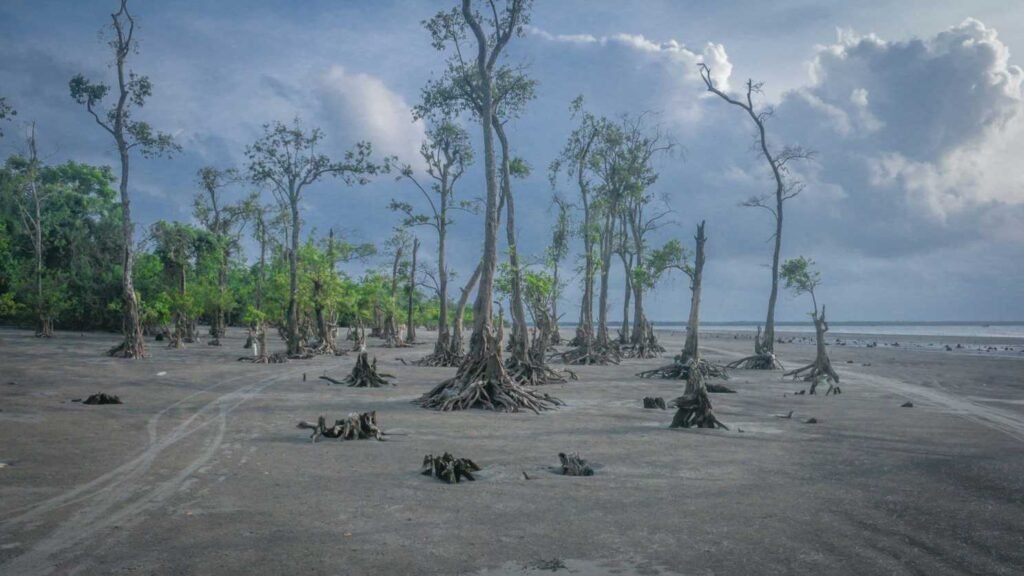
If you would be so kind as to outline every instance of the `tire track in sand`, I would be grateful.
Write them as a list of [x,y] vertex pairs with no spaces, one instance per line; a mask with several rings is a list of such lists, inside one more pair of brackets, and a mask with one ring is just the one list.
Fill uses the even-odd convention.
[[[188,400],[222,385],[223,382],[187,396],[153,416],[148,423],[149,445],[139,456],[92,481],[35,505],[17,516],[4,521],[0,526],[4,533],[16,532],[27,524],[40,521],[48,514],[66,506],[81,505],[79,509],[63,520],[45,536],[33,544],[31,549],[0,566],[0,572],[14,574],[49,574],[56,570],[57,555],[90,540],[100,532],[113,526],[127,524],[166,501],[176,493],[184,482],[201,467],[209,462],[220,448],[226,432],[228,415],[236,408],[270,386],[289,377],[286,372],[256,384],[249,384],[219,396],[202,406],[186,419],[161,437],[158,431],[159,418]],[[164,451],[196,433],[213,428],[198,454],[166,479],[155,484],[144,482],[146,474]],[[248,374],[234,378],[230,382],[252,377]]]

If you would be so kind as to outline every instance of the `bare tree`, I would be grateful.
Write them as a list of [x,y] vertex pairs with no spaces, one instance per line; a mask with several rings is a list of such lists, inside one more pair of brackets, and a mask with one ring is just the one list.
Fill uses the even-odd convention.
[[414,301],[416,290],[417,259],[420,243],[418,238],[414,236],[413,241],[411,263],[408,270],[407,303],[406,342],[412,344],[416,342],[415,328]]
[[[531,0],[462,0],[461,8],[439,13],[425,24],[438,51],[450,47],[454,53],[448,60],[446,74],[457,93],[451,97],[467,103],[481,125],[484,150],[484,170],[486,190],[482,268],[474,311],[474,328],[468,355],[454,378],[441,383],[421,398],[419,403],[424,407],[447,410],[477,407],[508,411],[527,409],[538,411],[551,407],[557,400],[521,387],[508,376],[501,358],[501,335],[494,330],[492,312],[497,256],[499,186],[494,141],[493,120],[496,112],[495,75],[503,52],[513,38],[520,35],[529,20]],[[476,56],[470,62],[463,58],[463,46],[471,35],[476,48]]]
[[40,161],[38,157],[35,124],[31,123],[26,136],[28,155],[25,163],[21,168],[21,181],[14,196],[25,232],[30,237],[33,249],[35,286],[35,309],[37,320],[36,337],[53,338],[53,317],[44,286],[44,273],[43,208],[50,191],[40,180]]
[[789,164],[795,161],[812,159],[816,152],[797,146],[788,146],[776,151],[772,150],[767,140],[766,123],[774,115],[771,106],[756,110],[753,100],[754,95],[762,93],[762,84],[747,80],[745,95],[742,99],[730,96],[716,87],[709,67],[702,62],[698,67],[707,90],[726,102],[743,110],[751,120],[756,128],[755,145],[769,167],[775,183],[775,193],[755,196],[742,203],[743,206],[761,208],[771,213],[775,221],[775,229],[772,239],[774,243],[772,262],[772,283],[764,331],[755,339],[755,355],[732,362],[729,366],[762,369],[773,369],[781,366],[774,354],[775,326],[775,310],[778,293],[779,271],[785,201],[795,197],[803,190],[803,183],[789,175]]
[[264,125],[262,136],[246,148],[249,176],[255,183],[268,185],[279,205],[288,210],[290,238],[288,243],[289,273],[289,301],[287,313],[287,354],[295,355],[301,354],[298,305],[298,253],[301,225],[300,205],[303,193],[307,187],[326,177],[341,177],[347,185],[364,184],[369,181],[368,177],[387,170],[387,166],[381,166],[371,162],[372,146],[364,140],[345,153],[343,161],[336,161],[319,151],[319,146],[324,137],[323,132],[317,128],[306,130],[297,118],[290,125],[279,122]]
[[137,44],[134,38],[135,22],[128,9],[128,0],[121,0],[119,10],[111,15],[114,36],[108,43],[113,52],[117,81],[117,100],[115,105],[104,112],[98,108],[110,90],[107,84],[93,82],[80,75],[73,77],[69,83],[70,93],[77,103],[84,105],[97,124],[114,139],[119,155],[121,169],[120,188],[123,244],[122,265],[122,306],[124,341],[110,350],[108,354],[137,359],[145,355],[143,332],[140,322],[138,301],[133,282],[135,254],[133,224],[131,218],[129,190],[129,169],[130,155],[133,150],[145,157],[164,155],[168,156],[181,149],[169,135],[155,131],[149,124],[132,118],[132,109],[143,107],[147,98],[152,95],[152,84],[147,76],[138,75],[127,67],[128,57],[137,51]]

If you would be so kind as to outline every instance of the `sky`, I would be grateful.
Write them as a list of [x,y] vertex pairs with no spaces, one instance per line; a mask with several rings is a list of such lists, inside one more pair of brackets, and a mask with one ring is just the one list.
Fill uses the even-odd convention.
[[[767,128],[771,146],[800,145],[818,152],[813,160],[793,166],[804,192],[786,204],[782,257],[808,256],[818,263],[824,281],[818,292],[834,321],[1024,320],[1024,124],[1021,62],[1014,50],[1024,51],[1024,3],[1009,1],[882,0],[853,3],[835,0],[717,1],[536,0],[529,28],[508,47],[508,62],[525,65],[538,84],[536,98],[509,128],[511,146],[532,167],[530,176],[515,186],[521,254],[539,259],[551,236],[553,191],[574,198],[571,182],[549,182],[548,169],[574,125],[568,106],[578,94],[597,115],[648,113],[680,147],[655,163],[660,176],[651,189],[672,208],[671,223],[653,234],[653,245],[676,237],[690,246],[696,224],[705,219],[708,239],[702,317],[709,322],[763,319],[770,286],[772,217],[766,211],[739,206],[749,197],[774,191],[770,171],[753,149],[753,127],[742,111],[708,95],[697,74],[698,62],[710,65],[720,86],[738,94],[749,78],[764,84],[758,103],[775,109]],[[378,152],[414,162],[426,127],[411,116],[424,84],[442,71],[444,55],[434,50],[421,22],[455,1],[367,0],[132,0],[140,47],[129,66],[153,80],[153,96],[135,116],[174,136],[183,151],[172,159],[134,159],[131,186],[134,216],[141,228],[159,219],[190,220],[197,170],[203,166],[246,168],[245,149],[268,122],[296,119],[326,132],[325,152],[340,158],[356,141],[368,140]],[[19,111],[14,124],[4,125],[0,156],[23,150],[18,127],[34,120],[42,156],[49,162],[78,161],[117,166],[113,142],[69,96],[68,80],[77,73],[111,82],[110,55],[104,40],[116,0],[3,0],[0,4],[0,93]],[[305,232],[325,233],[331,226],[353,241],[383,242],[400,217],[386,208],[391,199],[423,203],[411,185],[384,176],[364,186],[348,187],[339,179],[316,184],[304,198]],[[449,257],[460,285],[480,257],[482,218],[465,214],[453,226]],[[688,282],[679,274],[666,278],[647,299],[648,315],[656,321],[685,320],[689,303]],[[806,320],[808,299],[782,294],[777,316],[784,321]],[[455,193],[466,199],[483,196],[482,160],[469,170]],[[571,269],[560,309],[570,321],[578,315],[579,279]],[[620,318],[623,281],[618,269],[613,271],[610,318]],[[423,227],[421,260],[429,261],[437,240]],[[382,261],[344,266],[353,275]],[[465,119],[478,149],[480,127]],[[250,190],[240,187],[230,192],[240,198]]]

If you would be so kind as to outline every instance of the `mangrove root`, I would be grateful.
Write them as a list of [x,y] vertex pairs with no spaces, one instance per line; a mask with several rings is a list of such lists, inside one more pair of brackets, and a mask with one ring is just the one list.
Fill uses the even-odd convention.
[[368,354],[365,350],[360,352],[355,364],[349,376],[342,380],[338,380],[325,376],[321,376],[320,378],[334,384],[341,384],[353,387],[380,387],[393,384],[386,379],[394,379],[393,375],[377,372],[377,361],[376,356],[371,363],[368,358]]
[[446,452],[438,458],[428,454],[424,457],[423,464],[424,469],[421,473],[428,476],[432,476],[449,484],[461,482],[462,477],[470,481],[476,481],[471,472],[481,471],[480,467],[471,460],[466,458],[457,458]]
[[646,409],[660,409],[664,410],[668,407],[662,397],[645,397],[643,400],[643,407]]
[[109,395],[105,393],[97,393],[91,395],[84,400],[83,404],[93,405],[122,404],[122,402],[118,396],[114,395]]
[[595,473],[590,465],[576,453],[564,454],[566,453],[559,453],[558,456],[561,463],[561,470],[563,475],[574,476],[591,476]]
[[322,437],[343,440],[356,440],[373,438],[382,442],[384,433],[380,429],[377,424],[375,411],[361,413],[350,413],[347,418],[335,421],[333,426],[328,427],[324,416],[319,416],[317,423],[313,424],[305,421],[300,421],[296,427],[300,429],[308,429],[313,431],[311,438],[312,442],[316,442]]

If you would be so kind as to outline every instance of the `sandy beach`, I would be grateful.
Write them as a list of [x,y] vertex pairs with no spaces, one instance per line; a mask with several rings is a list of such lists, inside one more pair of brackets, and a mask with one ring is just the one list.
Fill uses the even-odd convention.
[[[243,333],[232,329],[222,348],[199,345],[173,351],[150,341],[150,357],[135,362],[106,358],[101,352],[117,340],[116,335],[61,333],[52,342],[40,342],[29,331],[0,330],[0,574],[645,574],[1021,574],[1024,563],[1024,353],[945,352],[945,343],[901,338],[901,347],[833,345],[829,354],[842,379],[840,396],[794,395],[806,387],[775,372],[734,371],[728,384],[737,394],[713,394],[716,413],[731,430],[669,430],[672,411],[644,410],[643,396],[679,396],[682,382],[637,379],[636,372],[671,360],[625,361],[619,366],[577,368],[579,380],[546,388],[567,405],[544,415],[427,411],[411,402],[454,371],[403,365],[430,351],[428,331],[418,347],[390,350],[369,341],[382,369],[397,376],[394,388],[358,389],[327,385],[318,375],[345,376],[354,357],[324,357],[265,367],[241,363]],[[388,440],[312,443],[295,422],[375,409]],[[483,467],[476,482],[448,485],[418,474],[423,455],[447,451],[473,459]],[[749,353],[750,337],[714,331],[702,341],[707,358],[726,362]],[[596,467],[593,477],[565,478],[553,472],[561,451],[578,451]],[[788,368],[811,360],[815,347],[798,342],[778,344],[777,353]],[[120,395],[124,405],[89,406],[73,401],[99,391]],[[682,345],[682,330],[661,334],[670,352]]]

